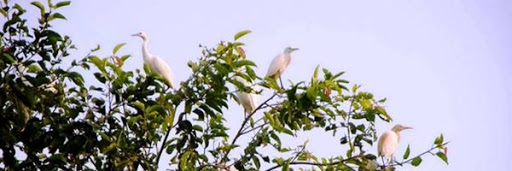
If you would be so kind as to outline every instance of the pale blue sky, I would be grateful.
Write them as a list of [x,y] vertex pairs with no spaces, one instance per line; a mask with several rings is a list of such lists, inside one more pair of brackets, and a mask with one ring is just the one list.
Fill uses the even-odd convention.
[[[289,45],[301,48],[294,54],[291,65],[282,78],[296,81],[309,79],[316,64],[334,71],[347,71],[346,78],[354,83],[362,84],[364,90],[372,92],[378,97],[388,97],[387,108],[394,119],[393,124],[378,123],[379,134],[389,129],[396,123],[408,124],[416,129],[405,131],[397,154],[402,154],[407,144],[411,145],[413,155],[430,147],[434,138],[442,132],[451,142],[448,153],[450,165],[446,165],[436,157],[426,157],[420,168],[407,167],[400,170],[511,170],[512,148],[511,116],[512,112],[512,81],[510,77],[512,62],[510,47],[512,43],[511,21],[512,15],[512,2],[504,0],[479,1],[475,0],[425,0],[421,1],[401,0],[379,1],[313,1],[300,0],[274,1],[268,0],[253,2],[223,0],[219,1],[125,1],[115,0],[109,1],[89,0],[85,1],[73,1],[71,6],[62,11],[70,21],[55,23],[56,28],[72,37],[79,50],[72,58],[81,58],[97,44],[101,44],[107,55],[116,43],[128,42],[122,52],[135,55],[125,64],[128,69],[141,68],[142,59],[140,50],[141,40],[128,36],[141,30],[146,31],[150,38],[150,51],[164,58],[171,66],[176,76],[176,82],[184,80],[190,73],[186,63],[197,58],[200,51],[198,44],[213,46],[221,40],[231,40],[233,35],[240,30],[250,29],[254,32],[242,40],[247,44],[246,51],[249,58],[258,64],[258,74],[264,74],[271,59]],[[303,140],[309,139],[311,151],[326,157],[343,154],[345,150],[336,146],[339,140],[319,131],[314,134],[299,135],[298,139]],[[238,125],[243,110],[239,107],[234,107],[227,113],[231,126]]]

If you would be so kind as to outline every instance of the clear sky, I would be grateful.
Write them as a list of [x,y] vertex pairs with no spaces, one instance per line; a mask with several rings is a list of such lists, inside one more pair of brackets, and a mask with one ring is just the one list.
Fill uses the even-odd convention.
[[[430,147],[435,137],[441,133],[452,142],[449,146],[448,153],[450,165],[446,166],[441,160],[434,156],[424,158],[421,168],[406,167],[400,170],[512,170],[510,163],[512,156],[512,81],[511,77],[512,55],[511,49],[512,39],[512,1],[502,0],[433,0],[341,1],[337,0],[325,1],[288,0],[278,1],[265,0],[254,2],[227,0],[214,1],[114,0],[108,1],[88,0],[84,1],[73,1],[71,6],[62,11],[70,21],[54,23],[57,29],[71,36],[79,49],[72,58],[82,58],[89,49],[100,43],[107,54],[117,43],[128,42],[122,52],[135,55],[125,64],[128,69],[142,68],[141,39],[128,36],[143,29],[150,37],[150,51],[154,54],[161,56],[172,66],[177,82],[184,80],[191,73],[185,63],[198,58],[200,50],[198,44],[213,46],[221,40],[232,40],[232,36],[238,31],[249,29],[254,32],[242,40],[247,43],[246,51],[249,58],[257,63],[259,74],[264,75],[271,59],[289,45],[300,48],[293,56],[292,63],[282,78],[296,81],[309,79],[314,67],[318,65],[334,71],[347,71],[345,79],[363,85],[363,90],[372,92],[379,98],[388,97],[387,108],[395,123],[377,123],[379,134],[390,129],[397,122],[415,127],[403,133],[398,154],[402,154],[407,144],[411,145],[413,155]],[[343,154],[345,149],[339,148],[337,138],[318,132],[299,136],[300,141],[309,139],[311,151],[325,157]],[[229,126],[235,126],[241,118],[242,108],[236,106],[228,111]],[[29,9],[36,13],[36,7]]]

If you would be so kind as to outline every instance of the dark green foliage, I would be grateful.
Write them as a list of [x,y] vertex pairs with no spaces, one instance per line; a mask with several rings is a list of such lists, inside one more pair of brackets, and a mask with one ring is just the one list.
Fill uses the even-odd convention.
[[[391,122],[391,118],[383,106],[385,99],[375,100],[373,94],[359,90],[361,86],[355,85],[350,86],[348,81],[343,79],[343,72],[333,73],[326,69],[316,68],[309,82],[300,81],[281,88],[274,78],[260,78],[253,72],[256,64],[249,60],[243,49],[244,45],[240,40],[251,31],[237,32],[232,42],[221,42],[214,48],[203,47],[202,55],[198,60],[188,62],[192,75],[180,84],[176,90],[168,89],[165,80],[148,69],[132,71],[123,70],[123,64],[131,55],[120,55],[124,43],[115,46],[109,56],[97,56],[98,46],[82,59],[72,61],[70,66],[61,63],[73,52],[74,46],[70,38],[52,29],[52,21],[67,18],[58,12],[59,8],[72,4],[68,1],[52,3],[33,2],[27,7],[3,0],[1,11],[3,24],[1,35],[0,76],[1,81],[0,90],[0,147],[2,154],[0,165],[9,170],[52,170],[59,168],[66,170],[134,170],[140,168],[147,170],[157,170],[159,161],[170,164],[172,169],[187,170],[216,170],[231,167],[241,170],[288,169],[299,165],[307,167],[316,167],[322,170],[368,170],[383,169],[382,165],[377,165],[378,156],[365,152],[373,147],[378,138],[375,123],[379,121]],[[347,150],[344,154],[320,159],[307,149],[307,142],[297,147],[284,147],[281,141],[282,136],[294,136],[299,132],[306,132],[317,128],[327,131],[340,141],[340,147]],[[262,91],[274,92],[268,99],[262,99],[256,111],[246,116],[239,127],[230,128],[238,132],[228,136],[225,118],[232,114],[227,104],[236,97],[236,90],[258,94]],[[437,156],[447,163],[445,143],[442,135],[436,139],[432,150],[438,149]],[[240,77],[255,84],[261,85],[263,90],[256,90],[238,81],[234,77]],[[25,8],[40,10],[40,16],[33,18],[25,16]],[[389,167],[408,163],[419,165],[422,159],[418,156]],[[275,150],[273,155],[260,152],[263,148]],[[27,25],[28,20],[38,20],[36,27]],[[238,141],[241,136],[249,137],[249,142]],[[170,160],[162,160],[163,152],[170,156]],[[408,147],[404,159],[409,158],[410,151]],[[19,159],[20,154],[27,155],[26,159]],[[84,76],[96,79],[84,81]]]

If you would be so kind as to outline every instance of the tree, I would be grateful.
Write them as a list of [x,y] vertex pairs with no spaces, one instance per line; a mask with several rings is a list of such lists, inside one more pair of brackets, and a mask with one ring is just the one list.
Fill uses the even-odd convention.
[[[70,4],[69,0],[53,3],[32,2],[30,7],[23,7],[16,3],[3,0],[0,11],[5,22],[0,33],[1,38],[0,73],[1,80],[0,103],[2,107],[0,115],[0,146],[2,154],[0,165],[8,170],[40,169],[113,170],[134,169],[156,170],[159,162],[169,163],[173,169],[186,170],[214,170],[235,168],[241,170],[266,170],[278,169],[287,170],[295,165],[308,168],[313,167],[323,170],[387,170],[407,164],[419,165],[424,154],[434,154],[446,162],[446,143],[442,135],[436,138],[433,147],[415,157],[409,157],[409,146],[401,161],[387,164],[379,163],[376,156],[367,152],[378,139],[375,121],[390,122],[392,119],[383,106],[385,99],[377,100],[371,93],[360,90],[360,86],[343,79],[343,72],[336,73],[317,67],[309,81],[294,82],[285,87],[280,87],[274,78],[261,78],[252,69],[257,65],[246,57],[240,39],[251,31],[243,31],[236,34],[233,41],[220,43],[213,48],[202,47],[202,57],[187,64],[193,72],[188,79],[182,82],[177,90],[168,89],[162,77],[153,73],[149,69],[130,71],[123,69],[123,64],[131,56],[119,54],[124,44],[118,44],[107,58],[94,55],[100,50],[99,46],[80,60],[74,60],[69,64],[63,64],[75,48],[70,38],[52,29],[52,21],[67,18],[56,11]],[[295,136],[297,132],[306,132],[314,129],[322,129],[340,139],[340,148],[347,148],[346,153],[328,158],[319,158],[306,148],[307,142],[295,148],[283,146],[280,139],[284,136]],[[225,126],[230,101],[234,99],[236,90],[260,94],[263,90],[274,93],[258,105],[255,111],[247,115],[239,127],[231,128],[237,130],[237,134],[229,135]],[[256,90],[236,80],[235,75],[262,86],[262,90]],[[36,26],[29,26],[36,17],[25,16],[26,8],[39,9]],[[272,157],[260,151],[264,149],[273,149],[278,157]],[[84,80],[84,74],[94,75],[95,80]],[[240,137],[249,137],[250,142],[239,142]],[[164,152],[172,158],[164,161],[161,157]]]

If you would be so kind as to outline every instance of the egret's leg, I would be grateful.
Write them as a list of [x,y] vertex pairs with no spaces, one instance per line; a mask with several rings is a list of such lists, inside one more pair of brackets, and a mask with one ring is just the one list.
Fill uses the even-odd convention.
[[381,158],[383,166],[383,171],[386,167],[386,163],[384,159],[384,156],[381,156]]
[[281,89],[285,89],[284,88],[281,77],[279,75],[280,86],[281,84]]

